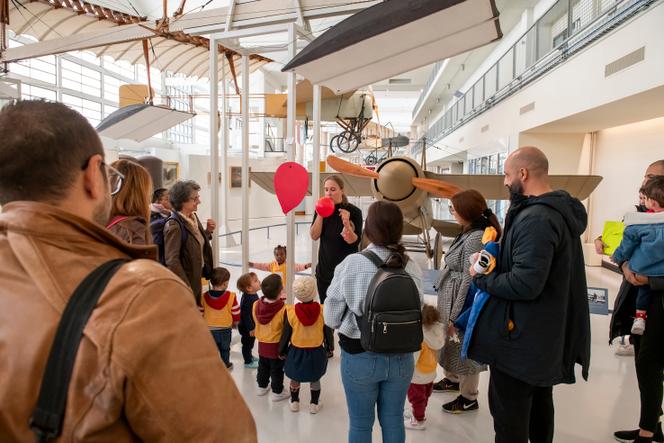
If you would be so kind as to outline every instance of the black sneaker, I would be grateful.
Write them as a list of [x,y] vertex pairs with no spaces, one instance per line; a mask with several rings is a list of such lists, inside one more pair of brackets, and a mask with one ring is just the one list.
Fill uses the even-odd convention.
[[446,392],[459,392],[459,383],[452,382],[452,381],[444,377],[442,380],[433,384],[433,392],[437,392],[441,393]]
[[[631,443],[638,439],[639,429],[635,430],[630,430],[618,431],[614,433],[614,437],[617,441],[625,443]],[[662,443],[664,442],[664,435],[662,431],[661,423],[658,423],[656,430],[652,439],[653,442]]]
[[478,409],[478,404],[477,400],[468,400],[460,394],[456,399],[448,403],[441,405],[444,412],[455,414],[460,414],[476,410]]

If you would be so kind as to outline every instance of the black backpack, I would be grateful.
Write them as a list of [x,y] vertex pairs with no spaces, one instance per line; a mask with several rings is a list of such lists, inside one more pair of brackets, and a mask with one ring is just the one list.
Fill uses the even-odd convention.
[[[357,317],[358,326],[361,332],[361,345],[367,351],[379,353],[406,353],[420,350],[423,339],[421,306],[419,290],[412,278],[405,270],[404,258],[400,254],[392,254],[385,263],[373,252],[366,250],[360,253],[371,260],[378,269],[370,283],[365,300],[363,317]],[[386,264],[395,255],[401,260],[401,267],[391,267]]]
[[158,246],[158,254],[159,262],[165,266],[166,266],[165,257],[165,247],[164,230],[165,226],[170,220],[174,220],[179,224],[181,233],[181,248],[185,244],[188,234],[183,222],[177,214],[173,213],[168,217],[160,217],[150,222],[150,227],[154,244]]

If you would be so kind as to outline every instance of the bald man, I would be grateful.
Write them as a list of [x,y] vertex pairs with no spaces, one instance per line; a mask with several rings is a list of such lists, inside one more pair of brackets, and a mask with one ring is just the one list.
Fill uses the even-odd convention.
[[[629,261],[619,264],[624,277],[615,302],[611,321],[610,334],[611,340],[619,336],[630,335],[632,322],[636,306],[637,286],[648,284],[654,292],[648,310],[648,329],[642,336],[632,335],[629,340],[634,344],[636,372],[640,394],[640,410],[639,429],[618,431],[613,434],[616,440],[623,442],[664,442],[664,435],[660,421],[662,412],[661,408],[664,395],[664,389],[662,383],[664,379],[664,277],[648,277],[636,274],[630,268]],[[644,174],[643,185],[656,176],[664,176],[664,159],[651,163]]]
[[575,382],[574,363],[581,364],[583,377],[587,380],[590,357],[590,327],[585,270],[580,235],[587,227],[587,214],[581,202],[564,191],[552,191],[548,179],[548,160],[541,150],[534,147],[523,147],[512,153],[506,161],[504,183],[510,191],[511,205],[507,215],[498,264],[493,274],[474,276],[475,285],[491,294],[485,308],[479,316],[469,351],[469,358],[490,365],[489,406],[493,417],[496,443],[548,443],[554,440],[554,409],[552,391],[554,384]]

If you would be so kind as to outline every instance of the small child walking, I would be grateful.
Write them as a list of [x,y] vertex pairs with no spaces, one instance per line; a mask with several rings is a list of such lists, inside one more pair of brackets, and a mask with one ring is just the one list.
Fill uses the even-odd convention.
[[257,276],[253,271],[242,275],[237,281],[237,289],[242,292],[240,306],[240,318],[238,330],[241,335],[242,351],[244,362],[244,367],[250,369],[258,369],[258,359],[252,354],[255,343],[255,325],[252,314],[254,304],[259,298],[257,293],[261,288],[261,283]]
[[[657,176],[650,179],[643,187],[645,198],[646,213],[628,213],[624,218],[625,228],[621,242],[611,259],[619,265],[629,260],[629,267],[632,272],[649,277],[657,277],[664,276],[664,176]],[[652,297],[652,291],[649,284],[638,286],[635,318],[630,332],[635,335],[643,335],[646,328],[647,311],[650,305]]]
[[297,413],[300,408],[300,400],[299,396],[301,383],[310,383],[311,396],[309,410],[312,415],[319,412],[322,406],[320,402],[321,386],[320,379],[325,374],[327,366],[327,351],[323,344],[332,341],[324,339],[325,327],[321,305],[314,300],[316,293],[316,280],[309,276],[295,279],[293,286],[293,294],[300,303],[287,307],[283,333],[280,343],[279,354],[286,359],[285,368],[285,374],[291,379],[290,386],[290,410]]
[[409,387],[407,395],[412,408],[412,413],[404,419],[404,424],[407,429],[425,430],[425,411],[433,389],[433,382],[436,376],[436,369],[440,351],[445,341],[445,327],[440,321],[440,314],[434,306],[424,304],[422,311],[422,322],[424,339],[421,346],[421,350],[415,353],[414,357],[416,362],[412,381]]
[[281,296],[283,289],[281,278],[278,274],[271,274],[262,280],[261,287],[263,295],[253,306],[252,314],[255,325],[255,336],[258,342],[258,350],[259,358],[257,374],[258,396],[264,396],[269,392],[271,384],[272,394],[272,401],[281,401],[290,397],[290,393],[284,390],[284,360],[279,357],[279,347],[283,329],[286,306]]
[[[274,248],[273,252],[275,260],[269,263],[249,262],[249,267],[268,272],[279,274],[282,278],[282,284],[286,285],[287,277],[287,262],[286,264],[287,253],[286,246],[278,245]],[[301,264],[295,263],[295,272],[301,272],[311,267],[311,263]]]
[[211,289],[205,293],[202,299],[205,320],[219,350],[222,359],[228,369],[232,369],[233,365],[230,361],[231,329],[237,325],[240,319],[240,307],[235,293],[227,290],[231,273],[226,269],[222,267],[217,267],[212,270],[212,275],[210,281]]

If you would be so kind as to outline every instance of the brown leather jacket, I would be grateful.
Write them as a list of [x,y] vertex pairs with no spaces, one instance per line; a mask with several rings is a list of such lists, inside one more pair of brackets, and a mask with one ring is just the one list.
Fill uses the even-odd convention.
[[0,215],[0,389],[0,442],[34,442],[28,422],[36,403],[42,376],[57,324],[68,298],[82,279],[100,264],[115,258],[143,258],[124,265],[111,280],[85,328],[73,371],[60,442],[195,442],[253,442],[257,440],[254,420],[232,379],[222,363],[212,338],[192,299],[190,291],[181,280],[154,260],[155,246],[130,246],[97,225],[51,206],[32,202],[15,202],[4,206]]
[[[188,232],[186,236],[185,244],[182,246],[182,236],[179,223],[174,220],[169,220],[164,227],[164,251],[166,266],[189,286],[194,295],[197,305],[201,305],[202,286],[201,281],[202,277],[209,278],[213,265],[212,248],[209,241],[210,237],[196,216],[198,228],[204,241],[203,247],[203,254],[201,254],[201,246],[194,233],[190,224],[182,219],[182,224]],[[180,214],[174,214],[181,218]]]

